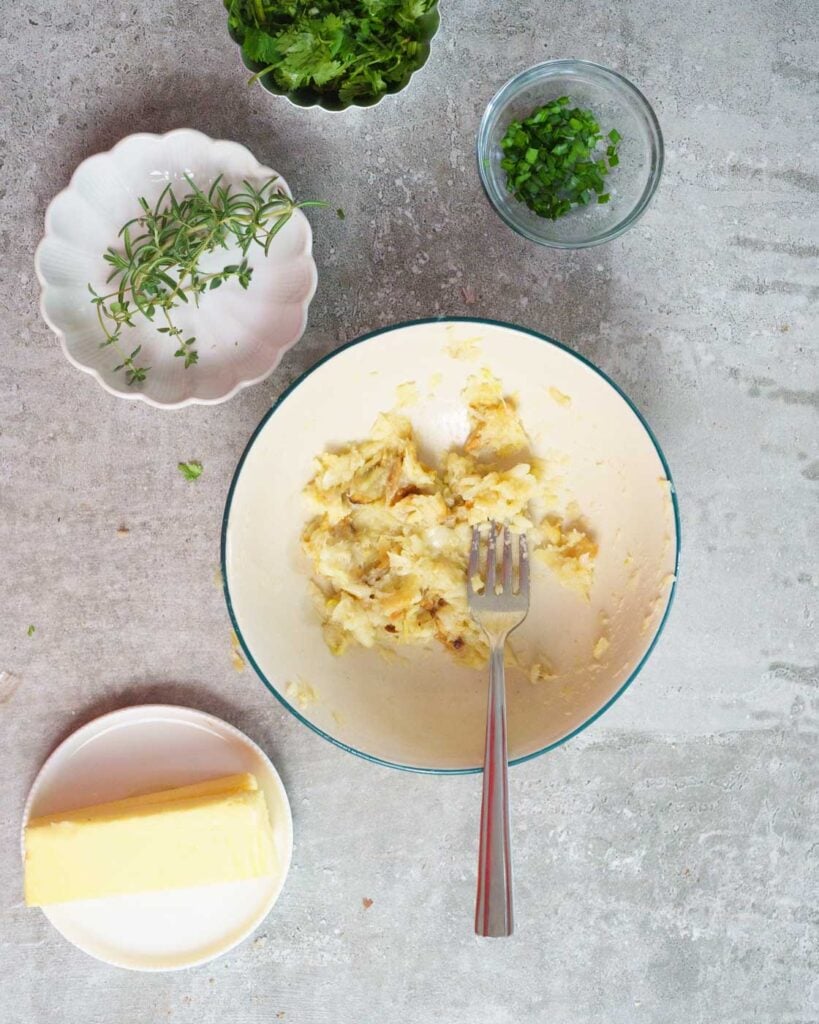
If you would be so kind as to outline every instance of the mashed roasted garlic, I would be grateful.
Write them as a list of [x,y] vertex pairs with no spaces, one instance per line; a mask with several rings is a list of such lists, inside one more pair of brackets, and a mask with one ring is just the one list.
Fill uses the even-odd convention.
[[504,396],[501,382],[485,369],[470,377],[463,393],[471,428],[461,451],[448,451],[439,470],[422,464],[410,421],[397,413],[380,414],[368,439],[318,456],[315,475],[304,491],[316,514],[305,528],[301,541],[315,575],[315,593],[329,648],[340,655],[352,644],[384,648],[441,643],[462,662],[479,666],[489,653],[482,633],[469,614],[466,596],[466,570],[472,525],[492,520],[509,524],[515,532],[527,532],[536,554],[554,571],[559,582],[588,598],[597,547],[579,518],[567,524],[550,509],[554,497],[546,469],[528,453],[528,440],[513,399]]

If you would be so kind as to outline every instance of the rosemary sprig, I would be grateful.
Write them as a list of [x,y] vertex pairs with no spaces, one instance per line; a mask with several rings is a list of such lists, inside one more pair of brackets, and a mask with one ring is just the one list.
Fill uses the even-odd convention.
[[[114,348],[121,360],[115,371],[124,370],[129,386],[144,381],[150,368],[137,363],[141,345],[128,352],[122,347],[124,328],[133,327],[138,316],[153,323],[159,315],[163,324],[155,329],[174,341],[176,357],[184,360],[185,369],[197,363],[196,336],[185,337],[171,315],[174,309],[191,301],[198,307],[200,296],[234,278],[247,290],[253,275],[246,256],[254,243],[268,253],[274,238],[298,208],[326,205],[320,202],[295,202],[279,187],[276,175],[257,187],[243,180],[242,189],[234,192],[230,184],[222,185],[220,175],[205,193],[188,175],[184,177],[192,190],[179,200],[169,182],[153,206],[143,196],[139,200],[141,215],[127,222],[120,231],[121,249],[109,248],[102,256],[112,269],[106,283],[116,282],[116,289],[104,295],[88,285],[104,337],[99,345]],[[237,248],[242,259],[209,274],[199,271],[200,259],[219,248],[226,249]]]

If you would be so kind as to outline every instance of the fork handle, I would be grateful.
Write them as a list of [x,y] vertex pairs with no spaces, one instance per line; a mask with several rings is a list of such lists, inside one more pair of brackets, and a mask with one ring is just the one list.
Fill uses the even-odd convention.
[[475,924],[475,934],[488,937],[507,937],[513,933],[513,889],[511,856],[504,656],[504,641],[493,643],[490,660],[490,677],[483,782]]

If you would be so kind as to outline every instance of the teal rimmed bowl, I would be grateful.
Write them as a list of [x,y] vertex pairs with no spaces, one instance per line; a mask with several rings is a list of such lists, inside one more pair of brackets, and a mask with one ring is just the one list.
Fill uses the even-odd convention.
[[679,524],[676,499],[666,461],[649,427],[625,395],[593,364],[545,335],[496,321],[457,318],[404,323],[363,336],[326,357],[297,381],[278,400],[253,433],[239,461],[227,498],[222,531],[222,567],[227,608],[244,653],[267,687],[301,721],[333,743],[367,759],[402,769],[457,774],[481,769],[487,673],[456,664],[445,651],[402,648],[392,660],[361,648],[335,658],[325,646],[309,590],[309,568],[300,551],[299,537],[309,514],[301,493],[314,471],[313,458],[325,449],[367,436],[378,413],[395,407],[397,386],[415,380],[420,400],[406,409],[426,458],[432,460],[464,439],[467,427],[461,391],[470,373],[487,365],[517,397],[534,452],[550,459],[561,479],[562,498],[576,500],[599,544],[596,580],[588,602],[562,586],[544,565],[533,578],[531,611],[513,644],[521,661],[550,660],[555,677],[534,683],[522,670],[508,670],[510,760],[522,762],[566,741],[598,717],[621,695],[643,667],[660,634],[673,597],[679,554]]
[[[354,107],[364,108],[374,106],[386,96],[401,92],[408,86],[414,74],[423,67],[429,57],[432,39],[436,34],[440,25],[440,17],[437,2],[418,22],[421,32],[421,45],[418,53],[412,63],[408,65],[405,77],[401,81],[390,84],[385,92],[376,97],[365,97],[346,102],[342,101],[337,94],[323,93],[311,88],[292,90],[280,88],[276,83],[271,72],[260,76],[257,81],[265,91],[274,95],[282,96],[295,106],[307,108],[317,106],[330,112],[339,112]],[[264,70],[265,65],[247,59],[241,49],[243,38],[242,31],[229,24],[228,31],[232,39],[238,44],[243,65],[255,75]]]

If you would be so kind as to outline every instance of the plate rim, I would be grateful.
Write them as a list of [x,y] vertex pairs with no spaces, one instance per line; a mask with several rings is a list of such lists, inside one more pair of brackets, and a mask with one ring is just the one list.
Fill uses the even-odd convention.
[[123,962],[103,956],[98,952],[81,945],[63,932],[48,914],[46,908],[38,908],[51,926],[68,942],[80,951],[98,961],[118,968],[146,973],[167,973],[203,965],[226,954],[248,938],[263,922],[280,898],[291,867],[294,842],[292,810],[286,789],[278,771],[264,750],[238,727],[211,713],[187,705],[153,703],[126,705],[104,713],[84,723],[59,742],[46,757],[31,784],[23,808],[20,831],[21,868],[25,871],[25,829],[31,816],[31,809],[47,769],[65,748],[84,732],[91,730],[110,719],[136,712],[146,714],[171,711],[180,712],[213,722],[234,736],[261,757],[278,785],[286,812],[289,840],[286,860],[280,883],[247,928],[231,941],[205,956],[167,966],[145,965]]
[[450,776],[479,774],[484,770],[481,765],[463,768],[441,768],[403,764],[379,757],[345,743],[319,727],[304,716],[262,671],[245,641],[235,613],[229,587],[226,556],[228,527],[234,494],[245,462],[261,432],[287,398],[321,367],[347,350],[378,337],[405,328],[432,324],[465,323],[487,325],[517,331],[559,349],[580,362],[604,380],[626,404],[635,416],[653,445],[669,484],[675,531],[675,548],[673,578],[663,614],[643,655],[626,680],[600,708],[563,737],[543,747],[510,761],[510,767],[523,764],[561,746],[581,733],[604,714],[630,687],[647,663],[665,629],[676,596],[681,556],[681,523],[677,494],[672,474],[661,445],[647,421],[630,397],[601,369],[586,356],[546,334],[506,321],[483,317],[440,315],[403,321],[375,329],[346,342],[323,356],[288,385],[277,398],[252,432],[241,454],[228,489],[222,520],[220,551],[222,588],[231,624],[244,655],[258,677],[275,698],[302,724],[334,746],[373,764],[416,774]]

